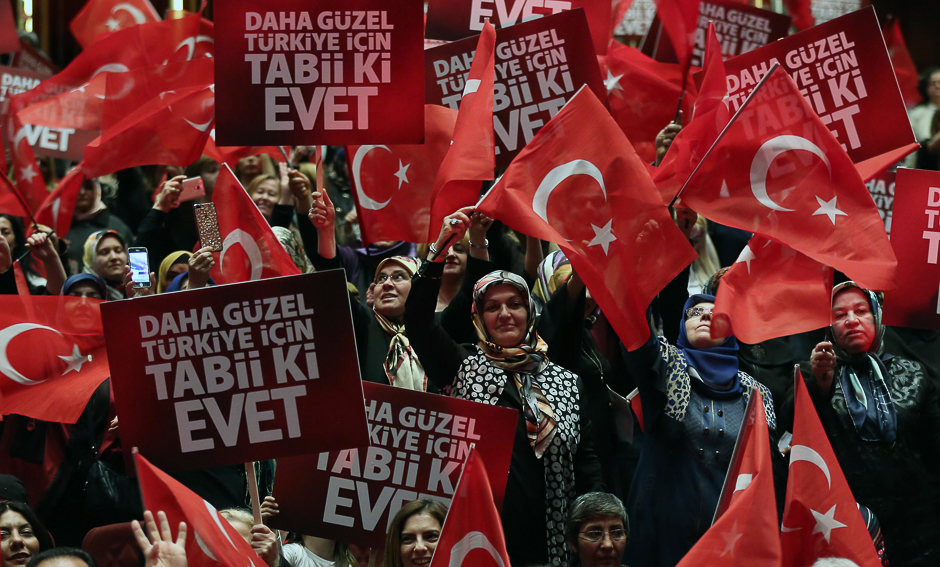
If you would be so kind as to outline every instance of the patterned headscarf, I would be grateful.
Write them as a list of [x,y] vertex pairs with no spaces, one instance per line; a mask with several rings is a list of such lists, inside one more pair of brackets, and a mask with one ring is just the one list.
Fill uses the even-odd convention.
[[299,236],[287,228],[276,226],[271,228],[278,240],[288,253],[296,267],[303,273],[309,273],[314,271],[312,263],[305,253],[302,241]]
[[[97,253],[97,248],[102,239],[109,236],[112,236],[118,239],[122,246],[127,247],[123,238],[116,230],[103,230],[92,233],[86,240],[83,251],[83,272],[96,275],[98,274],[95,268]],[[117,300],[125,298],[124,292],[111,284],[111,282],[107,282],[108,300]],[[123,284],[123,278],[118,286]]]
[[[398,387],[419,391],[426,391],[427,379],[424,369],[413,350],[408,339],[404,324],[397,323],[392,321],[373,309],[377,321],[383,330],[392,337],[384,364],[385,371],[391,385]],[[377,275],[388,263],[393,262],[402,266],[409,276],[413,278],[419,267],[418,259],[402,256],[395,256],[385,259],[379,264],[376,270]]]
[[560,286],[566,282],[572,273],[572,269],[569,261],[562,250],[557,250],[548,255],[539,265],[537,269],[537,277],[532,292],[532,294],[539,298],[543,303],[547,303],[551,297]]

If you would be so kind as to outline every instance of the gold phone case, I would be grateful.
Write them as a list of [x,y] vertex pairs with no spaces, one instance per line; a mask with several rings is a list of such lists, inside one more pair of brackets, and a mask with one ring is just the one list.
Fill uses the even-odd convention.
[[210,246],[213,252],[222,252],[223,245],[220,233],[215,205],[211,203],[194,204],[194,209],[200,242],[203,247]]

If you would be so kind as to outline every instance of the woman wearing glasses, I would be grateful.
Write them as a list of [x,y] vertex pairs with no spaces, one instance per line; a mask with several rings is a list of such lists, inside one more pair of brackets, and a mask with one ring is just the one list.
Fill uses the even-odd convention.
[[578,497],[571,506],[566,527],[568,544],[573,554],[578,557],[581,567],[618,567],[621,563],[630,530],[629,522],[625,508],[619,498],[610,493],[592,492]]
[[[649,341],[634,352],[624,352],[628,368],[639,389],[642,406],[645,440],[626,506],[636,528],[626,550],[631,564],[659,567],[674,567],[710,526],[750,395],[757,389],[762,394],[769,426],[775,428],[775,416],[769,390],[738,369],[738,344],[734,337],[714,339],[709,335],[715,297],[697,293],[685,302],[677,343],[675,347],[653,332]],[[659,297],[679,293],[676,282],[682,283],[681,273]]]

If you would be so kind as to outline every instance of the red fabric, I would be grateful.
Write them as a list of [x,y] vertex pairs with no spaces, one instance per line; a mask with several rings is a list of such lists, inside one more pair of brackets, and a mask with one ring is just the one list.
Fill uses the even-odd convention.
[[700,0],[654,0],[657,7],[657,15],[671,41],[684,76],[688,73],[691,63],[692,50],[695,44],[695,36],[699,14]]
[[748,344],[757,344],[772,338],[796,334],[827,327],[830,322],[832,279],[832,269],[782,244],[755,235],[744,249],[736,262],[721,279],[715,303],[715,312],[712,318],[711,331],[713,337],[725,337],[731,335]]
[[60,237],[67,235],[70,229],[76,200],[82,184],[85,178],[83,164],[81,163],[69,171],[43,203],[36,214],[37,223],[53,228]]
[[492,116],[493,112],[495,69],[495,29],[487,20],[479,38],[460,104],[452,143],[437,174],[433,190],[430,221],[426,241],[433,242],[437,236],[444,218],[462,207],[475,204],[480,196],[481,181],[494,179],[495,161],[495,136]]
[[0,172],[0,212],[24,218],[28,221],[32,214],[31,208],[26,202],[24,198],[10,179],[5,175]]
[[612,0],[611,19],[611,23],[610,34],[612,38],[615,34],[616,30],[620,25],[625,17],[627,12],[632,4],[634,0]]
[[70,128],[90,130],[101,130],[101,116],[104,109],[107,80],[111,73],[105,72],[92,78],[79,88],[69,90],[31,105],[20,111],[17,116],[23,123],[56,128]]
[[75,423],[94,391],[109,374],[103,334],[97,300],[56,296],[31,296],[27,305],[19,296],[0,296],[0,373],[5,379],[0,380],[0,412],[4,415],[14,413],[47,421]]
[[189,567],[265,567],[265,563],[238,532],[214,507],[192,491],[153,465],[142,456],[135,452],[134,459],[145,509],[152,511],[155,517],[159,510],[165,513],[175,542],[180,522],[185,522],[187,528],[186,547],[186,557]]
[[431,201],[435,180],[450,147],[458,112],[452,109],[435,105],[425,105],[425,143],[418,145],[365,146],[347,146],[346,153],[352,186],[364,243],[394,240],[422,243],[429,233]]
[[[28,503],[34,510],[54,479],[65,456],[71,426],[60,423],[38,423],[35,419],[17,415],[7,415],[2,418],[4,426],[0,435],[0,473],[14,475],[22,481],[29,497]],[[41,449],[30,446],[27,450],[42,450],[42,462],[36,462],[28,458],[24,458],[21,437],[21,430],[31,431],[44,425],[46,429],[45,439],[36,440],[37,444],[42,443]]]
[[795,371],[795,411],[785,508],[781,530],[781,539],[784,551],[783,566],[808,567],[821,557],[840,557],[852,560],[861,567],[880,567],[881,563],[847,482],[832,449],[801,376],[798,367]]
[[90,0],[72,20],[69,25],[70,30],[77,41],[83,48],[87,48],[96,41],[119,30],[139,24],[161,21],[156,11],[148,0]]
[[889,168],[893,166],[909,154],[919,149],[920,145],[916,143],[913,143],[855,164],[855,168],[864,183],[883,173]]
[[894,290],[897,261],[875,204],[846,152],[806,102],[789,76],[779,66],[770,72],[700,164],[700,169],[688,179],[682,198],[690,207],[712,221],[742,229],[780,242],[844,273],[863,287],[879,290]]
[[223,243],[223,251],[213,255],[216,263],[211,272],[212,279],[221,284],[300,274],[299,270],[292,261],[288,253],[277,239],[264,217],[228,167],[223,167],[219,173],[213,193],[213,202],[216,207],[220,233]]
[[44,179],[34,153],[27,136],[30,126],[22,124],[15,115],[11,115],[10,128],[5,129],[5,133],[8,137],[11,133],[15,132],[9,141],[12,160],[13,175],[17,189],[27,202],[31,209],[37,209],[41,204],[48,194]]
[[921,103],[921,96],[919,90],[919,75],[905,42],[900,26],[899,20],[892,18],[882,31],[886,45],[904,101],[909,108]]
[[792,24],[800,31],[805,30],[815,25],[815,18],[812,13],[811,6],[812,0],[782,0],[787,11],[793,18]]
[[505,545],[505,538],[499,515],[494,502],[485,466],[474,446],[468,452],[461,476],[455,491],[430,567],[447,567],[451,565],[500,565],[511,567]]
[[12,3],[5,2],[0,5],[0,53],[12,53],[20,50],[20,41],[15,19],[13,14]]
[[[681,69],[675,64],[657,62],[634,48],[621,46],[613,41],[606,57],[598,57],[602,76],[607,84],[608,98],[611,113],[644,162],[652,162],[656,159],[655,140],[657,133],[673,120],[682,87]],[[697,96],[696,86],[689,81],[683,102],[683,109],[687,118],[691,117],[693,105]]]
[[481,212],[533,237],[557,243],[565,252],[622,341],[631,350],[638,348],[650,338],[645,309],[667,283],[697,256],[672,220],[644,165],[607,111],[590,90],[582,88],[537,134],[515,159],[478,208]]
[[274,159],[278,161],[284,161],[277,146],[216,146],[214,139],[214,129],[212,129],[209,138],[203,151],[205,155],[220,163],[226,163],[234,167],[241,158],[254,155],[264,154],[268,154]]
[[725,491],[733,491],[728,507],[678,564],[678,567],[697,567],[703,565],[720,565],[724,567],[779,567],[782,555],[777,520],[768,428],[762,397],[756,389],[751,392],[754,400],[746,417],[747,425],[745,437],[737,439],[742,452],[736,468],[729,468],[725,482]]

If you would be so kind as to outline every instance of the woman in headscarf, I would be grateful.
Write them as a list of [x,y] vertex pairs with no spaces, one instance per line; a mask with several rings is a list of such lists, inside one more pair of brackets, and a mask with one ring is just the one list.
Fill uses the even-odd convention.
[[157,274],[157,288],[156,293],[163,293],[167,290],[167,286],[177,277],[182,274],[188,272],[189,268],[188,263],[193,254],[187,251],[176,251],[165,257],[160,264]]
[[133,237],[133,233],[127,224],[120,218],[110,212],[102,199],[102,190],[98,179],[84,179],[75,203],[72,223],[66,238],[69,244],[66,254],[70,262],[73,274],[78,271],[79,262],[83,259],[83,246],[90,234],[104,230],[116,231],[125,242]]
[[[710,329],[715,297],[698,293],[685,302],[676,346],[652,331],[648,342],[633,352],[623,351],[627,367],[637,385],[642,403],[644,441],[628,499],[628,511],[635,528],[635,536],[630,538],[626,555],[632,564],[654,567],[674,567],[710,526],[743,420],[748,399],[757,390],[762,394],[769,427],[775,428],[774,406],[769,390],[738,368],[738,344],[734,337],[711,339]],[[689,281],[684,271],[673,283],[684,289]]]
[[410,339],[430,378],[446,395],[519,410],[502,518],[510,560],[518,565],[539,564],[567,565],[565,526],[569,503],[580,493],[603,490],[598,461],[592,447],[589,421],[582,406],[583,388],[577,376],[547,360],[547,346],[535,330],[538,312],[523,278],[505,271],[494,271],[475,283],[471,313],[479,341],[473,349],[458,344],[435,322],[434,311],[445,266],[440,250],[451,240],[459,240],[470,226],[467,208],[445,218],[441,234],[414,281],[405,312],[405,324],[410,330]]
[[279,226],[274,226],[271,228],[278,240],[288,253],[296,267],[304,274],[314,271],[312,263],[309,259],[304,249],[300,236],[289,229]]
[[881,308],[876,295],[852,282],[843,282],[833,289],[832,323],[827,332],[828,341],[820,342],[811,353],[809,368],[804,368],[803,375],[821,422],[856,500],[870,508],[880,521],[891,563],[895,567],[937,565],[940,561],[940,546],[937,539],[940,529],[935,498],[928,481],[928,473],[940,472],[940,409],[935,385],[926,376],[920,363],[883,353],[882,342],[885,330],[881,323]]
[[124,239],[117,231],[109,230],[94,232],[88,237],[84,245],[83,264],[83,272],[100,276],[108,285],[108,300],[124,299],[126,297],[124,289],[125,266],[127,266],[128,258]]

